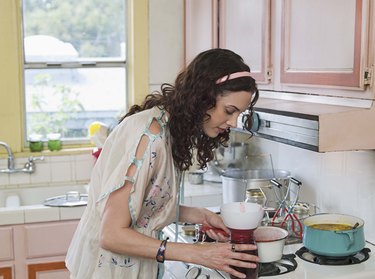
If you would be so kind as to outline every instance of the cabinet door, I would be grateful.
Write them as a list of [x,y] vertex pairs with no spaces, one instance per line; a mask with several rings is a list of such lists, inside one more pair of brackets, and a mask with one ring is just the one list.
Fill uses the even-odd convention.
[[217,16],[218,0],[185,0],[185,7],[185,60],[187,64],[191,62],[197,54],[203,51],[218,47]]
[[269,70],[270,60],[270,0],[221,0],[219,9],[220,11],[219,22],[220,20],[219,43],[220,47],[230,49],[241,55],[244,60],[250,67],[254,77],[258,83],[268,83],[271,73]]
[[12,268],[10,267],[0,267],[0,279],[12,279]]
[[369,3],[365,0],[283,0],[281,39],[281,73],[280,77],[281,83],[294,84],[336,86],[355,89],[363,89],[365,84],[366,50],[367,19],[368,21]]
[[72,238],[77,226],[78,221],[69,221],[65,222],[56,222],[24,225],[24,231],[26,248],[25,250],[26,254],[25,255],[27,259],[31,259],[47,257],[51,257],[65,255],[67,251]]

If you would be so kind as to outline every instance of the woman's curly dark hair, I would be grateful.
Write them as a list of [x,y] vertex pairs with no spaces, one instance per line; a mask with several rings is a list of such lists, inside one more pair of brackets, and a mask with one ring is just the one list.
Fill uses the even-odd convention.
[[255,80],[251,77],[242,77],[229,80],[216,84],[217,79],[236,72],[246,71],[250,72],[250,68],[246,65],[241,57],[230,50],[217,48],[200,53],[177,77],[174,85],[164,83],[161,87],[161,92],[147,95],[142,105],[133,105],[128,112],[120,121],[121,122],[124,118],[137,112],[157,106],[166,110],[169,114],[168,126],[172,140],[172,154],[176,167],[180,170],[187,170],[193,163],[193,147],[197,152],[196,160],[201,168],[205,168],[208,162],[214,158],[214,150],[221,145],[225,146],[229,139],[229,130],[220,134],[215,138],[211,138],[204,134],[202,130],[203,123],[209,118],[207,111],[215,107],[216,103],[217,97],[228,92],[247,91],[253,94],[252,101],[244,118],[243,124],[243,128],[251,133],[253,108],[259,96]]

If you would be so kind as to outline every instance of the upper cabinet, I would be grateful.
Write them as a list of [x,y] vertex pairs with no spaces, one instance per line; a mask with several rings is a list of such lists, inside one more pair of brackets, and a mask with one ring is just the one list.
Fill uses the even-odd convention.
[[205,50],[218,47],[218,0],[186,0],[185,3],[185,60],[187,64],[193,60],[196,55]]
[[219,3],[219,46],[223,48],[227,48],[232,50],[241,55],[246,63],[250,66],[253,77],[257,80],[258,84],[263,83],[268,83],[272,75],[272,71],[270,61],[270,0],[221,0]]
[[[228,48],[240,54],[249,65],[260,88],[266,90],[303,93],[311,93],[323,95],[355,97],[358,91],[364,92],[371,81],[373,62],[372,51],[369,45],[371,28],[370,15],[372,2],[368,0],[257,0],[185,0],[185,19],[186,61],[190,62],[194,56],[203,50],[215,47]],[[330,90],[317,91],[316,88],[325,88]],[[361,98],[371,98],[370,93]]]
[[185,29],[186,63],[189,63],[196,55],[202,51],[216,47],[227,48],[232,50],[241,55],[245,61],[250,67],[254,77],[258,83],[268,83],[271,78],[272,70],[270,67],[270,0],[185,0]]
[[368,50],[368,24],[369,2],[360,0],[284,0],[282,4],[281,31],[281,51],[280,82],[287,84],[296,84],[330,86],[335,86],[356,89],[364,89],[365,85],[369,83]]

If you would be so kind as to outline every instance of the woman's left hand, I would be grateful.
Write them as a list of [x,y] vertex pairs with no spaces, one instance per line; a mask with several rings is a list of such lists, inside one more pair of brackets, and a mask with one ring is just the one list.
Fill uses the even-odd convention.
[[204,210],[204,219],[202,223],[202,229],[209,237],[213,239],[221,242],[225,242],[229,241],[230,232],[228,228],[225,225],[221,217],[218,215],[208,210]]

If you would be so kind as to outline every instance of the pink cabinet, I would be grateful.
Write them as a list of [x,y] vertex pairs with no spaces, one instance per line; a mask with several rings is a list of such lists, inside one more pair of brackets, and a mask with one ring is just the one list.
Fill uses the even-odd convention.
[[45,279],[69,279],[69,273],[65,266],[65,256],[71,240],[77,226],[78,220],[73,221],[51,222],[17,225],[0,227],[0,279],[25,279],[23,278],[34,279],[42,278]]
[[[368,97],[368,87],[371,83],[374,52],[371,39],[371,12],[373,8],[368,0],[350,0],[346,1],[336,0],[329,1],[321,0],[312,1],[304,0],[285,0],[279,1],[259,0],[185,0],[185,55],[187,64],[202,50],[218,47],[231,49],[241,55],[249,66],[261,90],[278,92],[313,93],[319,95],[344,96],[356,97],[365,90],[367,94],[360,97]],[[317,91],[318,87],[332,90]]]
[[12,273],[13,275],[13,261],[14,257],[13,242],[13,228],[11,227],[0,227],[0,279],[9,279],[13,278]]
[[368,73],[370,61],[368,59],[368,26],[370,6],[368,1],[362,0],[342,1],[338,0],[328,1],[321,0],[313,1],[286,0],[282,2],[281,35],[281,83],[312,85],[336,86],[357,89],[364,89],[365,85],[369,83]]

